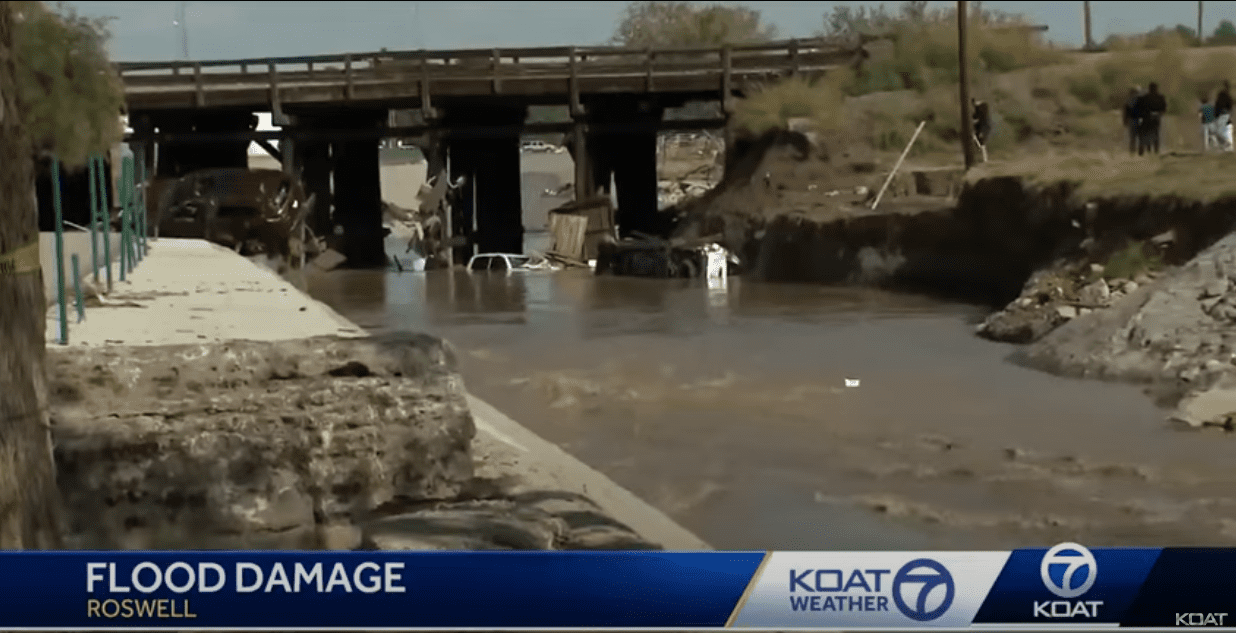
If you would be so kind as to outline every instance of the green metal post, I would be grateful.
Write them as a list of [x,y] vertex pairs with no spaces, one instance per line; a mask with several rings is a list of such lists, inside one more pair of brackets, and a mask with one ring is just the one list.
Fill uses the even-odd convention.
[[148,222],[147,187],[147,177],[145,159],[145,147],[141,147],[137,155],[136,170],[138,209],[137,219],[138,219],[140,241],[143,259],[147,254],[149,246],[148,242],[149,226]]
[[84,302],[80,276],[79,257],[77,253],[71,254],[73,280],[75,295],[77,315],[77,323],[83,322],[85,316],[84,311]]
[[120,223],[120,251],[119,278],[122,282],[126,280],[127,273],[131,264],[129,259],[128,224],[127,218],[128,204],[127,195],[129,190],[125,185],[128,179],[128,163],[127,159],[122,158],[120,176],[118,184]]
[[59,343],[68,344],[68,333],[67,310],[65,292],[65,275],[63,253],[63,217],[61,195],[60,161],[53,156],[51,163],[51,168],[53,203],[55,218],[55,252],[57,283],[57,303],[59,310]]
[[97,284],[99,280],[98,267],[98,246],[97,242],[98,232],[98,184],[95,173],[96,169],[95,157],[91,156],[88,160],[87,174],[89,179],[90,220],[89,224],[90,230],[91,252],[91,269],[93,281]]
[[106,186],[106,165],[103,156],[99,156],[95,158],[97,164],[96,175],[98,180],[99,196],[98,219],[102,223],[103,239],[104,261],[106,272],[107,290],[110,294],[113,285],[112,276],[111,240],[112,234],[110,216],[110,188]]

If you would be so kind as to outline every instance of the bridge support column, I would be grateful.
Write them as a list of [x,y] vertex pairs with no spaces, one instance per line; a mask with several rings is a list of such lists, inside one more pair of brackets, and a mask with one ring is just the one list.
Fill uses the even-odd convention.
[[[526,118],[526,108],[518,107],[499,108],[457,108],[446,112],[446,126],[459,131],[448,136],[452,179],[464,174],[467,178],[461,212],[454,215],[452,223],[456,235],[468,234],[471,226],[477,227],[471,236],[477,252],[523,253],[523,220],[520,167],[520,140],[517,133],[481,136],[467,131],[468,126],[521,126]],[[456,252],[457,262],[466,253]]]
[[[377,267],[386,265],[382,219],[382,202],[380,182],[380,160],[378,139],[371,138],[359,140],[346,140],[333,142],[331,150],[334,158],[334,223],[343,229],[342,251],[349,267]],[[379,127],[385,120],[385,110],[376,112],[342,113],[333,120],[339,128],[364,129]]]
[[574,123],[570,137],[568,147],[574,163],[574,198],[576,202],[582,201],[595,193],[596,187],[593,173],[595,162],[591,154],[587,141],[588,136],[586,123],[579,117]]
[[664,109],[654,101],[641,99],[610,99],[589,107],[594,122],[603,127],[588,138],[589,147],[594,149],[593,158],[595,162],[594,176],[598,187],[608,191],[612,173],[618,203],[616,218],[620,235],[626,238],[635,232],[658,233],[661,222],[658,207],[656,140]]

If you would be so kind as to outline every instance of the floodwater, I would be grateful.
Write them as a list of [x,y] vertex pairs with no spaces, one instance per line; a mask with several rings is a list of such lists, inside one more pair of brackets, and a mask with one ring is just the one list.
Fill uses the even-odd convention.
[[594,277],[583,271],[474,275],[459,271],[416,273],[337,271],[309,279],[309,292],[352,320],[373,331],[414,330],[442,336],[456,345],[468,389],[653,504],[720,549],[962,549],[1046,545],[1072,538],[1091,545],[1229,544],[1236,539],[1236,506],[1230,497],[1233,436],[1172,431],[1147,397],[1131,386],[1062,379],[1007,363],[1012,347],[980,340],[972,334],[982,308],[872,290],[758,283],[732,277],[725,291],[708,290],[700,281]]

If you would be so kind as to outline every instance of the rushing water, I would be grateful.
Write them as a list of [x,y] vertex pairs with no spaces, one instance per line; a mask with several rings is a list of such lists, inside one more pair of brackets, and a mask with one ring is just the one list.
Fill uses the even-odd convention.
[[1007,363],[1012,347],[979,340],[972,331],[983,309],[873,290],[759,283],[732,277],[726,291],[710,290],[694,280],[652,280],[594,276],[582,271],[475,275],[460,271],[417,273],[340,271],[311,278],[309,291],[367,329],[424,331],[445,337],[459,349],[464,378],[473,392],[657,506],[720,548],[828,549],[1014,546],[1066,537],[1087,539],[1093,544],[1150,543],[1169,538],[1201,544],[1231,539],[1227,438],[1171,431],[1147,398],[1130,386],[1061,379]]

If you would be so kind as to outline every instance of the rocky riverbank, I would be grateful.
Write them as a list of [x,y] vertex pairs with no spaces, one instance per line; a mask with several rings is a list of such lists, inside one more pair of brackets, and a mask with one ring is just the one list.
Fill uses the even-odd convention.
[[[1236,368],[1236,234],[1230,234],[1203,251],[1186,265],[1165,271],[1146,285],[1130,284],[1125,287],[1133,291],[1110,295],[1103,309],[1077,315],[1027,348],[1024,360],[1035,367],[1068,375],[1151,383],[1165,401],[1175,400],[1187,394],[1231,386]],[[1194,414],[1184,414],[1192,424],[1231,424],[1218,418],[1236,411],[1236,400],[1230,402],[1231,410],[1207,412],[1200,420]]]

